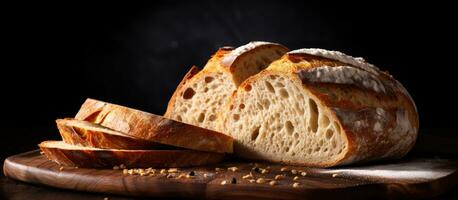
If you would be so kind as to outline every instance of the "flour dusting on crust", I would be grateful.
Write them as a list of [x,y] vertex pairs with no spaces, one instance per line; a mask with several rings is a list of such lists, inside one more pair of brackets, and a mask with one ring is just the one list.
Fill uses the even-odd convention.
[[275,43],[260,41],[254,41],[239,47],[235,49],[228,54],[224,56],[224,57],[221,61],[221,65],[228,67],[232,65],[236,58],[244,53],[263,45],[273,44],[277,44]]
[[350,56],[338,51],[332,51],[323,49],[315,48],[302,48],[304,49],[299,49],[288,52],[287,54],[307,54],[321,57],[331,59],[357,67],[374,74],[378,75],[380,70],[375,66],[365,61],[363,58],[359,57],[354,57]]
[[359,87],[368,89],[372,90],[376,92],[386,92],[385,88],[380,80],[374,75],[366,71],[356,68],[348,66],[338,66],[336,67],[322,66],[305,70],[301,70],[298,75],[304,83],[305,82],[331,83],[342,84],[353,84]]

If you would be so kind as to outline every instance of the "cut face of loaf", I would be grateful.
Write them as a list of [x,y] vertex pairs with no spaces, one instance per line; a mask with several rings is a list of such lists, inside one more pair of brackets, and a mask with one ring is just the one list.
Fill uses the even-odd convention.
[[414,103],[402,85],[389,75],[359,58],[354,58],[338,52],[313,49],[299,51],[293,51],[274,62],[264,71],[249,78],[241,84],[228,105],[223,123],[224,131],[235,138],[235,153],[241,157],[310,166],[325,167],[373,160],[398,158],[404,156],[411,148],[415,142],[418,128],[418,116]]
[[242,81],[267,67],[272,61],[277,59],[287,52],[287,48],[278,44],[266,42],[252,42],[235,49],[229,48],[221,48],[209,61],[203,70],[197,73],[195,68],[191,69],[177,88],[169,103],[165,116],[169,118],[213,130],[222,131],[220,125],[220,120],[221,110],[226,107],[227,102],[233,92]]
[[189,150],[131,150],[109,149],[104,149],[71,145],[61,141],[45,141],[39,144],[39,148],[45,155],[49,159],[63,166],[91,168],[111,168],[122,164],[129,168],[138,167],[146,168],[147,167],[185,167],[198,166],[218,163],[224,158],[224,154]]
[[341,133],[339,122],[332,121],[332,117],[316,98],[309,93],[304,91],[300,82],[295,81],[284,75],[262,73],[255,82],[246,85],[244,89],[238,91],[227,117],[227,132],[236,139],[235,146],[235,152],[241,156],[255,159],[277,161],[292,163],[313,163],[318,166],[326,163],[335,161],[343,157],[347,148],[345,135]]
[[56,122],[58,128],[61,136],[64,142],[72,145],[76,145],[90,147],[109,149],[128,149],[132,150],[137,149],[177,149],[177,147],[170,146],[164,145],[139,138],[133,137],[111,129],[89,122],[79,120],[71,119],[57,119]]

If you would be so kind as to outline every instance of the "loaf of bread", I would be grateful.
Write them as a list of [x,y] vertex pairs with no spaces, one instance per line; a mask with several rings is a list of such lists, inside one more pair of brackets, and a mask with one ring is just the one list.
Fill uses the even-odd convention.
[[72,119],[59,119],[55,121],[63,141],[68,144],[75,145],[107,149],[125,149],[130,150],[141,149],[145,150],[150,149],[178,149],[172,146],[166,145],[153,142],[139,138],[128,135],[90,122]]
[[104,102],[92,99],[87,99],[81,107],[75,118],[75,119],[89,121],[133,137],[153,142],[172,146],[201,151],[205,151],[223,153],[232,153],[233,149],[233,138],[218,132],[187,124],[138,110]]
[[414,102],[404,87],[389,74],[368,63],[361,58],[355,58],[339,52],[320,49],[302,49],[289,52],[280,59],[274,62],[265,70],[245,80],[233,95],[223,115],[222,125],[224,132],[235,139],[235,153],[241,157],[310,166],[325,167],[374,160],[399,158],[405,155],[415,143],[419,126],[418,115]]
[[47,158],[63,166],[73,167],[96,168],[111,168],[122,164],[130,168],[139,167],[143,168],[152,167],[188,167],[212,164],[219,162],[224,158],[224,154],[219,153],[205,152],[189,150],[131,150],[109,149],[104,149],[71,145],[61,141],[45,141],[39,144],[39,147]]
[[217,131],[222,131],[220,126],[219,120],[221,112],[226,105],[233,91],[235,91],[238,85],[247,78],[257,73],[265,68],[273,61],[280,57],[289,50],[280,44],[265,42],[251,42],[235,49],[228,47],[220,48],[212,57],[200,73],[195,66],[186,74],[182,81],[178,86],[169,102],[167,110],[164,116],[173,119],[205,128]]

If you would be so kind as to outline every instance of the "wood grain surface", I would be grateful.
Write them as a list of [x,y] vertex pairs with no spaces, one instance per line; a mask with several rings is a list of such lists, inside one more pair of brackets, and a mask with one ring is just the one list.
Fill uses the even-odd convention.
[[[343,199],[392,198],[423,198],[436,196],[455,186],[458,181],[458,160],[438,159],[412,158],[387,164],[375,164],[363,166],[343,167],[328,169],[324,169],[284,166],[265,163],[229,162],[203,168],[194,168],[178,169],[180,173],[168,173],[151,176],[129,175],[124,175],[122,170],[104,170],[77,168],[64,168],[48,160],[37,151],[33,151],[8,157],[4,163],[4,174],[8,177],[26,182],[66,189],[111,194],[116,194],[136,196],[208,199],[309,199],[318,197],[322,199],[338,198]],[[241,177],[251,172],[256,179],[261,178],[274,180],[275,175],[284,175],[284,179],[276,180],[276,185],[270,185],[268,181],[264,183],[252,183]],[[178,178],[178,174],[187,174],[192,171],[196,174],[190,178]],[[227,169],[234,166],[238,168],[235,172]],[[265,169],[269,172],[263,174],[260,169]],[[292,174],[293,169],[297,170],[299,174]],[[293,187],[294,182],[299,183],[298,187]],[[305,176],[301,176],[300,172],[306,172]],[[282,166],[288,170],[281,171]],[[299,180],[293,180],[296,175]],[[222,185],[223,180],[228,184]],[[220,171],[214,169],[218,167]]]

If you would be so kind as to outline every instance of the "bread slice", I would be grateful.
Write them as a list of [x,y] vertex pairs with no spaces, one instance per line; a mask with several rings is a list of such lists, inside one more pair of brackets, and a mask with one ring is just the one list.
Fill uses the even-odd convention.
[[390,75],[359,58],[355,58],[339,52],[319,49],[301,49],[289,53],[273,63],[264,71],[249,78],[241,84],[228,105],[223,122],[224,131],[235,138],[235,153],[242,157],[310,166],[326,167],[373,160],[398,158],[404,156],[412,147],[415,142],[418,130],[418,115],[413,101],[403,86]]
[[206,151],[222,153],[232,153],[233,149],[233,141],[232,137],[210,130],[187,124],[138,110],[104,102],[92,99],[87,99],[81,107],[75,118],[75,119],[89,121],[133,137],[153,142],[172,146],[201,151]]
[[109,149],[126,149],[130,150],[141,149],[145,150],[148,149],[178,149],[175,147],[171,146],[153,142],[139,138],[124,134],[118,131],[113,130],[90,122],[72,119],[57,119],[56,122],[58,128],[61,136],[64,142],[69,144],[90,147]]
[[185,167],[198,166],[218,163],[223,160],[224,154],[208,152],[204,152],[189,150],[130,150],[108,149],[104,149],[71,145],[61,141],[45,141],[39,144],[39,147],[47,158],[63,166],[91,168],[112,168],[113,166],[123,164],[129,168],[136,167]]
[[235,49],[225,47],[219,49],[212,57],[205,66],[203,70],[199,72],[197,68],[193,67],[186,75],[175,91],[169,102],[165,117],[213,130],[218,131],[223,131],[219,125],[221,111],[225,106],[232,92],[236,90],[237,86],[247,78],[257,73],[265,68],[273,61],[280,57],[289,50],[280,44],[265,42],[251,42]]

